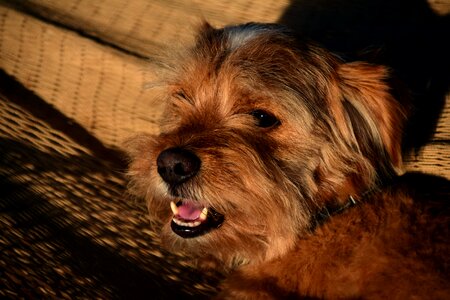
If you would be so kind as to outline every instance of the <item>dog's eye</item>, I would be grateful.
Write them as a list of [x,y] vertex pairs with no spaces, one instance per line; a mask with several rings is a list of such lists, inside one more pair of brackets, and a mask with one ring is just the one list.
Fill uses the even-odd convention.
[[183,90],[179,90],[175,92],[174,91],[173,96],[179,100],[183,101],[187,101],[188,103],[192,103],[192,101],[188,94]]
[[175,98],[176,97],[182,99],[187,100],[187,97],[184,91],[182,90],[180,90],[174,93]]
[[267,128],[276,126],[280,124],[280,122],[275,116],[270,113],[263,110],[255,110],[249,113],[257,120],[257,125],[258,127]]

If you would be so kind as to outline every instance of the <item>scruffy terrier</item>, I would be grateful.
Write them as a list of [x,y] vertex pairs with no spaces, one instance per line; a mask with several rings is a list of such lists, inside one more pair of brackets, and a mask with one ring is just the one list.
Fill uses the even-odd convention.
[[344,63],[341,59],[309,41],[296,38],[280,25],[250,23],[216,29],[204,23],[193,46],[177,54],[165,64],[166,109],[159,136],[140,135],[130,140],[127,145],[131,159],[129,171],[132,192],[147,199],[151,219],[160,221],[163,243],[170,249],[182,250],[201,261],[218,262],[228,274],[217,297],[221,299],[269,299],[300,298],[450,299],[449,264],[449,216],[446,195],[432,197],[415,183],[427,184],[428,177],[417,174],[397,175],[402,168],[401,138],[406,112],[392,94],[388,84],[389,73],[386,68],[361,62]]

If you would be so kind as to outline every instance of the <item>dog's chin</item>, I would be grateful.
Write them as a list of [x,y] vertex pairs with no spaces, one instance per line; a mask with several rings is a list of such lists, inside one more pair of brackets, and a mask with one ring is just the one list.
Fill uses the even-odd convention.
[[195,238],[206,234],[220,227],[223,223],[225,219],[224,215],[209,207],[206,207],[189,199],[181,199],[176,203],[171,201],[171,208],[173,215],[170,226],[172,231],[177,235],[183,238]]

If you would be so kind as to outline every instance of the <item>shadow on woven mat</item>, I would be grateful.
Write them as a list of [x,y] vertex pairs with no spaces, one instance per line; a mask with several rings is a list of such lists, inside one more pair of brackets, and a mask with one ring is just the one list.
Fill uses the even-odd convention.
[[[95,190],[99,183],[89,176],[99,171],[94,157],[48,154],[13,140],[1,139],[0,144],[3,158],[0,175],[0,269],[0,296],[12,298],[41,299],[45,298],[68,299],[80,298],[87,299],[178,299],[205,298],[212,290],[202,292],[196,288],[205,278],[187,265],[178,264],[178,258],[158,250],[158,243],[142,233],[148,225],[146,219],[139,219],[139,213],[133,212],[133,208],[122,199],[123,185],[110,186],[111,191]],[[76,175],[79,186],[71,186],[70,179]],[[34,180],[41,181],[33,184]]]
[[[1,276],[5,280],[10,280],[2,290],[5,295],[38,299],[45,295],[60,297],[90,297],[132,299],[151,297],[162,299],[166,297],[186,297],[186,295],[174,289],[170,282],[164,280],[158,276],[140,268],[139,264],[131,262],[116,253],[111,249],[96,244],[93,240],[79,234],[75,228],[67,223],[72,223],[69,216],[60,208],[54,206],[38,195],[18,184],[10,182],[4,178],[0,178],[0,187],[2,191],[8,190],[0,203],[0,214],[9,216],[15,223],[13,228],[9,228],[3,235],[1,244],[2,260],[8,259],[5,263],[7,268]],[[14,241],[17,236],[24,237],[19,241]],[[12,286],[7,286],[14,281]]]
[[400,79],[407,84],[413,95],[414,109],[410,122],[406,130],[405,149],[417,150],[429,141],[435,131],[437,122],[445,102],[445,96],[449,89],[450,77],[450,47],[448,43],[448,38],[450,31],[450,15],[440,16],[433,11],[425,0],[369,0],[365,1],[353,0],[292,0],[291,4],[279,21],[293,28],[295,32],[312,38],[349,61],[361,59],[389,66]]
[[0,94],[11,101],[20,106],[34,116],[35,118],[43,120],[50,127],[58,132],[62,132],[67,135],[78,144],[89,149],[96,157],[110,162],[122,170],[126,169],[125,153],[117,149],[112,149],[105,146],[102,142],[92,135],[80,124],[69,118],[53,106],[29,90],[18,81],[4,71],[0,69]]
[[158,236],[150,227],[145,205],[126,197],[126,181],[123,174],[123,164],[118,151],[105,147],[78,124],[71,121],[48,104],[3,73],[0,89],[0,194],[0,298],[14,299],[202,299],[214,294],[218,279],[215,274],[202,274],[194,269],[187,258],[168,253],[162,250]]

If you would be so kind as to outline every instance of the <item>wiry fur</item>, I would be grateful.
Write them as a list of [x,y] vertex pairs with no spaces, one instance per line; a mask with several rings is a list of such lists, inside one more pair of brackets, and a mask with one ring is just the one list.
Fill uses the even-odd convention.
[[[449,295],[449,285],[445,278],[448,267],[448,247],[445,239],[433,246],[423,233],[449,237],[447,227],[435,224],[448,224],[448,214],[434,221],[426,209],[419,212],[410,196],[399,187],[383,190],[383,182],[390,181],[401,168],[401,128],[406,115],[391,94],[386,81],[389,75],[385,68],[360,62],[347,63],[310,42],[296,40],[282,27],[266,24],[251,24],[215,29],[205,23],[201,29],[195,45],[169,62],[165,80],[167,87],[167,106],[159,136],[140,135],[129,141],[131,192],[147,199],[151,219],[160,221],[163,242],[170,248],[182,250],[198,258],[212,257],[229,270],[237,269],[222,286],[221,298],[265,299],[297,296],[374,298],[379,297],[400,298],[415,295],[421,297]],[[181,196],[192,199],[223,214],[226,219],[222,226],[200,237],[185,239],[174,234],[169,226],[172,215],[168,203]],[[197,175],[173,190],[159,176],[156,166],[157,157],[164,149],[178,146],[196,154],[201,160],[201,169]],[[280,120],[280,125],[273,128],[260,128],[251,114],[256,108],[270,112]],[[338,214],[332,214],[331,209],[347,204],[350,195],[358,201],[357,205]],[[417,229],[416,238],[423,236],[426,248],[411,236]],[[327,220],[318,220],[327,210],[331,213]],[[436,269],[435,260],[441,260],[443,269]],[[415,247],[412,255],[408,247]]]

